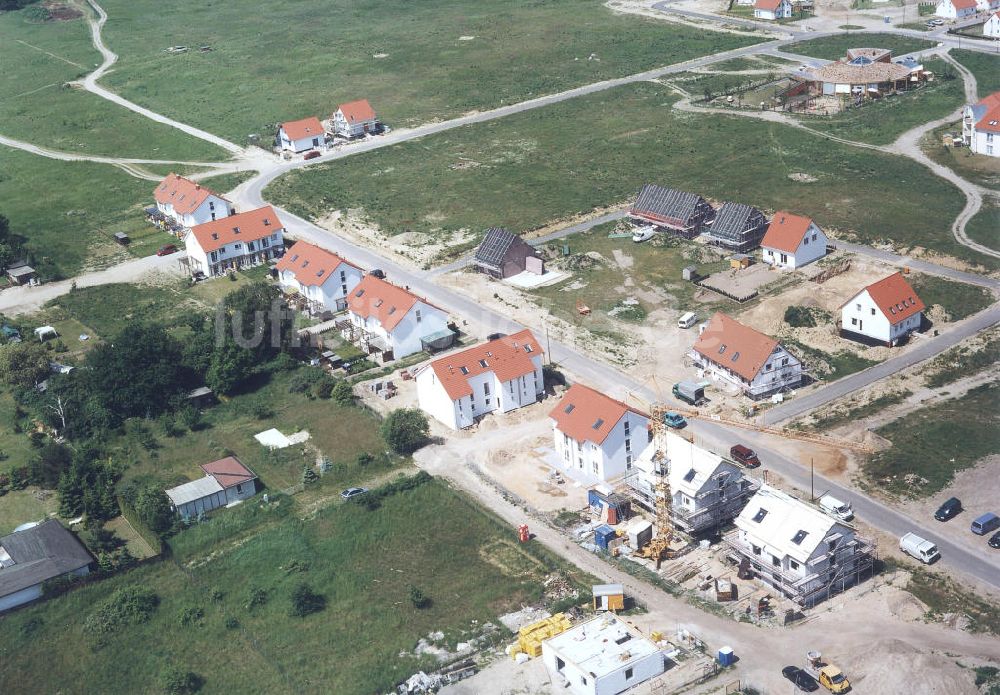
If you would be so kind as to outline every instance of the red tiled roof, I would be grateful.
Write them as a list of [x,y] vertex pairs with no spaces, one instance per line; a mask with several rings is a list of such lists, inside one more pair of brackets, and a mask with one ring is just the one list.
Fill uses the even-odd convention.
[[783,0],[756,0],[754,7],[760,9],[772,11],[777,10]]
[[348,296],[348,307],[351,312],[367,319],[374,316],[385,331],[392,331],[414,306],[419,301],[432,306],[429,302],[404,289],[371,275],[366,275]]
[[555,420],[557,429],[578,442],[589,441],[601,445],[627,411],[648,418],[647,415],[587,386],[577,383],[566,392],[557,406],[549,413],[549,417]]
[[542,355],[542,349],[530,330],[526,329],[515,334],[499,338],[435,360],[430,365],[449,397],[453,400],[472,394],[468,379],[487,372],[493,372],[501,383],[532,373],[535,368],[531,358],[535,354]]
[[877,306],[893,325],[925,309],[924,304],[901,274],[897,272],[865,288]]
[[987,103],[988,109],[981,119],[976,124],[974,129],[979,130],[993,132],[1000,132],[1000,91],[984,99],[982,103]]
[[281,127],[284,131],[287,137],[292,140],[297,140],[321,136],[325,136],[325,131],[320,120],[316,117],[309,117],[304,119],[282,123]]
[[362,99],[339,105],[338,109],[344,116],[348,123],[356,123],[375,120],[376,114],[367,99]]
[[176,212],[182,215],[192,213],[212,194],[222,199],[217,193],[175,173],[171,173],[160,183],[154,191],[154,197],[157,203],[171,204]]
[[279,272],[290,270],[302,286],[318,286],[323,285],[334,271],[343,263],[358,268],[337,255],[327,250],[304,241],[297,241],[275,265]]
[[775,249],[788,253],[794,253],[799,246],[804,236],[812,223],[811,218],[800,216],[784,211],[777,211],[774,216],[761,243],[761,247]]
[[266,206],[261,208],[194,226],[191,230],[203,251],[207,253],[230,243],[255,241],[283,229],[283,225],[271,206]]
[[213,476],[224,489],[256,479],[256,475],[234,456],[230,456],[210,463],[200,465],[202,469],[206,474]]
[[951,2],[955,8],[959,10],[964,9],[973,9],[977,7],[977,3],[976,0],[951,0]]
[[778,345],[778,341],[751,328],[718,311],[710,321],[706,329],[698,338],[693,349],[709,360],[727,368],[746,380],[751,381],[759,372]]

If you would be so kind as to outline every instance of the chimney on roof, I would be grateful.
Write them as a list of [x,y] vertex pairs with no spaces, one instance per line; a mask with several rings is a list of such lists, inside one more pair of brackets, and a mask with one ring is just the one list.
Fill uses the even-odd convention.
[[785,220],[785,216],[783,214],[780,219],[780,224],[783,224]]
[[196,190],[200,190],[201,188],[200,184],[196,183]]

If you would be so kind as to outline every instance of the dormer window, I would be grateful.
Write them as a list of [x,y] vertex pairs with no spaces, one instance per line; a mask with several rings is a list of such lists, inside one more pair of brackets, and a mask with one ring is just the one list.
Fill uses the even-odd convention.
[[486,368],[488,367],[488,363],[485,359],[481,359],[480,358],[479,363],[481,367]]
[[759,523],[763,521],[769,511],[761,507],[752,519],[754,522]]
[[380,298],[373,303],[376,308],[381,307],[384,302],[384,300]]
[[234,234],[240,234],[240,229],[238,226],[234,226],[233,229]]
[[216,233],[212,233],[211,236],[213,240],[218,240],[219,238],[218,234]]
[[305,260],[302,265],[302,267],[303,269],[307,268],[309,264],[309,260]]
[[270,226],[271,223],[270,222],[269,218],[264,218],[263,221],[263,225],[266,226]]
[[530,353],[533,352],[532,346],[529,344],[524,344],[524,349],[526,353]]
[[598,430],[603,426],[604,422],[603,418],[598,418],[595,422],[592,427],[592,429],[597,430]]
[[294,254],[291,258],[291,262],[295,263],[294,262],[299,258],[299,255],[298,254]]
[[733,355],[731,359],[732,362],[736,362],[740,356],[740,352],[738,351],[733,354]]
[[364,294],[365,290],[362,288],[363,289],[358,289],[355,294],[356,297],[359,298]]
[[564,408],[564,412],[567,414],[571,414],[575,408],[575,404],[570,403]]
[[803,530],[799,530],[792,538],[792,542],[797,545],[801,545],[801,544],[809,533]]
[[460,370],[463,375],[467,375],[469,374],[469,370],[466,366],[462,366],[461,368],[460,366]]
[[724,343],[723,345],[721,345],[718,351],[719,355],[724,354],[725,351],[727,347]]

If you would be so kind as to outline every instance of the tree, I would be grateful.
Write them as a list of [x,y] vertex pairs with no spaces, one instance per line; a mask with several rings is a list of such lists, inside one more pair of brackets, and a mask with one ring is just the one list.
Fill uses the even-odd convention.
[[223,323],[216,328],[224,330],[225,342],[231,340],[253,353],[255,363],[262,363],[268,361],[292,344],[294,333],[294,313],[290,311],[279,288],[264,281],[257,281],[243,286],[227,295],[223,300],[217,320]]
[[55,489],[59,483],[61,475],[70,468],[73,457],[72,452],[69,448],[54,442],[48,442],[41,449],[30,465],[31,475],[31,480],[40,487],[47,489]]
[[83,512],[83,489],[79,472],[75,465],[61,476],[58,487],[59,509],[59,515],[65,518],[75,518]]
[[190,385],[190,380],[181,363],[182,354],[179,343],[158,324],[133,323],[128,325],[109,342],[98,346],[86,356],[86,385],[90,394],[101,402],[117,422],[132,417],[148,417],[158,415],[168,409],[172,397],[181,393]]
[[414,608],[421,609],[429,608],[432,604],[432,600],[423,593],[421,589],[413,585],[410,585],[409,590],[409,599]]
[[9,344],[0,348],[0,378],[6,384],[23,389],[32,388],[51,373],[50,362],[43,346],[36,342],[23,342]]
[[252,372],[255,362],[253,352],[240,347],[230,340],[215,349],[212,355],[210,365],[205,376],[205,383],[218,394],[228,395],[236,391],[245,381]]
[[331,398],[338,404],[344,406],[349,406],[354,404],[355,398],[353,390],[350,384],[344,380],[337,380],[331,391]]
[[165,492],[157,486],[149,485],[139,490],[135,497],[134,508],[141,521],[147,525],[154,532],[161,535],[168,531],[173,525],[175,517],[170,505],[170,501]]
[[412,453],[427,443],[429,432],[429,424],[426,416],[422,411],[410,408],[394,410],[383,422],[380,428],[381,435],[392,449],[399,454],[407,455]]
[[319,480],[319,477],[312,467],[307,465],[303,467],[302,478],[302,483],[305,485],[313,484]]
[[325,597],[314,592],[308,583],[301,583],[296,586],[291,595],[291,604],[290,615],[294,617],[302,617],[323,610],[326,605],[326,601]]
[[169,695],[190,695],[199,691],[203,685],[204,681],[198,674],[171,666],[164,671],[161,678],[164,691]]

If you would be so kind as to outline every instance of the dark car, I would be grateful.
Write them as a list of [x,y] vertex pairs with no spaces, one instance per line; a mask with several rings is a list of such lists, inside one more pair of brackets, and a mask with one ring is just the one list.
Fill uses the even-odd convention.
[[992,548],[996,549],[1000,549],[1000,530],[988,539],[988,545]]
[[731,457],[737,462],[749,468],[754,468],[759,467],[761,463],[755,452],[741,443],[732,447],[730,451]]
[[172,254],[177,252],[178,250],[177,246],[173,244],[168,244],[159,248],[155,255],[160,256],[164,256]]
[[806,692],[812,692],[818,690],[818,682],[809,674],[804,670],[795,666],[786,666],[782,671],[782,675],[789,680],[800,690]]
[[310,150],[304,154],[303,159],[306,160],[310,160],[321,156],[320,152],[316,150]]
[[958,513],[962,511],[962,506],[960,500],[953,496],[940,506],[934,515],[935,519],[942,522],[947,521],[955,517]]
[[342,491],[341,496],[343,499],[348,500],[354,497],[369,492],[366,488],[353,487]]
[[382,279],[384,280],[386,276],[384,271],[377,268],[375,268],[368,272],[372,276],[378,279]]

